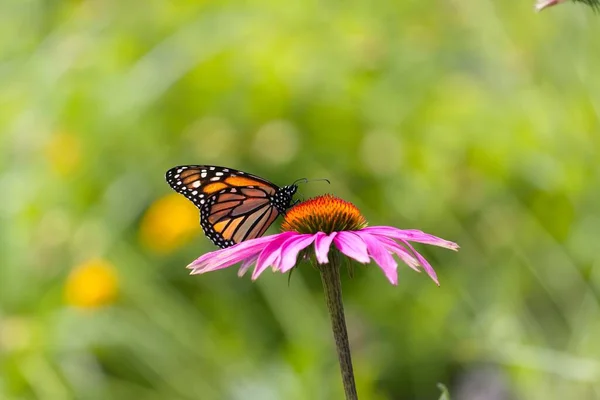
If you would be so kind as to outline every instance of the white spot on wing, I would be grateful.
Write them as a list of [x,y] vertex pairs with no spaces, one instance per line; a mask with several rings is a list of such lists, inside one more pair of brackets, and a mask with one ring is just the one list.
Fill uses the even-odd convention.
[[201,186],[201,185],[200,181],[194,181],[192,185],[195,188],[197,188]]

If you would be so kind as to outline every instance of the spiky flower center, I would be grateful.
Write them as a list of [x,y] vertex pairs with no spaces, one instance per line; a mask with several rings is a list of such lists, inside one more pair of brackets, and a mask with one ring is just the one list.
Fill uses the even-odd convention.
[[283,231],[294,231],[305,234],[313,234],[318,232],[331,233],[335,231],[341,231],[358,230],[367,226],[367,222],[356,206],[351,203],[331,195],[327,194],[307,200],[298,204],[287,211],[282,226]]

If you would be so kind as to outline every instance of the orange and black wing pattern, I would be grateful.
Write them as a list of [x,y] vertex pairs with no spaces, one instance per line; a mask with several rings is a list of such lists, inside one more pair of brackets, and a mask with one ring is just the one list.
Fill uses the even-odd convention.
[[297,189],[296,185],[285,186],[281,188],[262,178],[234,169],[216,166],[200,165],[185,165],[172,168],[166,172],[166,180],[173,189],[193,202],[200,209],[200,223],[207,237],[217,245],[222,248],[228,247],[246,240],[262,236],[278,215],[284,213],[291,205],[293,196]]

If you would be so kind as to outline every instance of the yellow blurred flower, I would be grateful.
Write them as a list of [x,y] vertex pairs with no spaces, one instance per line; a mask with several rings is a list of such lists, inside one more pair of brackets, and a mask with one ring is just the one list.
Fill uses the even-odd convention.
[[65,290],[65,298],[68,304],[76,307],[87,308],[95,308],[113,303],[117,296],[118,290],[118,278],[117,273],[113,265],[108,261],[101,259],[92,259],[78,266],[72,271],[67,279]]
[[52,135],[45,149],[45,155],[51,166],[59,175],[65,176],[75,171],[79,165],[81,160],[81,145],[79,140],[75,135],[64,132],[60,132]]
[[188,242],[200,229],[198,211],[193,204],[180,195],[174,193],[163,197],[152,204],[144,216],[140,228],[140,239],[145,246],[159,253],[168,253]]

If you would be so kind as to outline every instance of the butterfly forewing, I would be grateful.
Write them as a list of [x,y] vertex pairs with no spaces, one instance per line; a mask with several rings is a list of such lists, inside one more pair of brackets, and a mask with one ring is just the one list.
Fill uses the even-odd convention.
[[293,185],[281,188],[264,179],[257,176],[233,169],[215,166],[195,165],[175,167],[166,172],[166,180],[173,189],[193,202],[200,210],[200,223],[207,237],[220,247],[224,248],[248,239],[256,238],[264,234],[280,213],[284,212],[291,204],[293,195],[297,187]]

